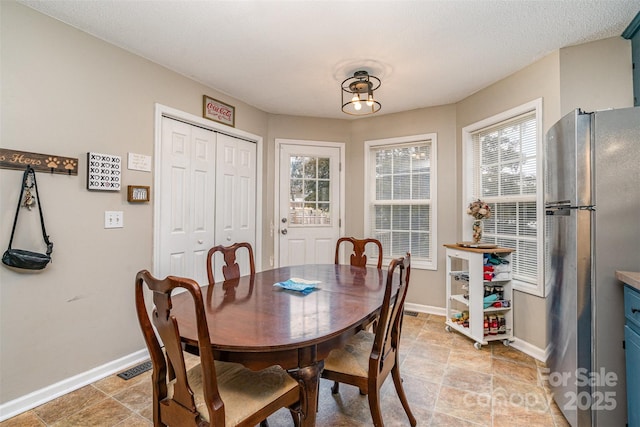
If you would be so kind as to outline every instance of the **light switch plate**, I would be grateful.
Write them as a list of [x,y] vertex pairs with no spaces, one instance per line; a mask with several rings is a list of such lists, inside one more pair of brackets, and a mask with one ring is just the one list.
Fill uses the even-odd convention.
[[123,211],[105,211],[104,224],[104,229],[115,228],[123,228],[124,224],[123,223]]

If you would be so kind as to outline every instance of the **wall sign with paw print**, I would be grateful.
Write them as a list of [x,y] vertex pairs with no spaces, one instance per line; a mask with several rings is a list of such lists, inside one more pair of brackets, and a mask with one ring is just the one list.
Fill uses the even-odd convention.
[[119,191],[121,186],[122,161],[120,156],[91,152],[87,153],[87,190],[115,191]]
[[24,170],[29,164],[36,172],[46,172],[58,174],[73,175],[78,175],[78,159],[54,155],[33,153],[9,149],[0,148],[0,168],[19,170]]

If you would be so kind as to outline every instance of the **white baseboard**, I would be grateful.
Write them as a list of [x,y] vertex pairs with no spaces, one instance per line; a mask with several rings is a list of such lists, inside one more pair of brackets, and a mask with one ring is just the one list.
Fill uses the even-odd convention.
[[535,346],[531,345],[531,344],[516,337],[514,339],[510,346],[542,362],[546,362],[547,354],[545,350]]
[[405,303],[405,310],[410,311],[414,311],[420,313],[432,314],[441,316],[445,316],[446,312],[445,308],[438,307],[432,306],[418,305],[420,304]]
[[113,374],[117,373],[142,362],[149,359],[148,351],[144,349],[92,369],[30,393],[8,402],[0,404],[0,422],[41,405],[63,395],[71,392]]
[[[547,351],[518,338],[515,336],[510,345],[514,348],[540,361],[545,362],[547,358]],[[418,312],[421,313],[432,314],[442,316],[446,316],[446,309],[440,307],[420,305],[419,304],[405,303],[405,310]]]

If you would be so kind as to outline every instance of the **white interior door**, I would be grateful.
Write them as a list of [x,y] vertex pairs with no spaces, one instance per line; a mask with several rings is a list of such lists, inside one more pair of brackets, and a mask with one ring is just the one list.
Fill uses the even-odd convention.
[[162,117],[162,141],[160,153],[160,190],[158,188],[160,229],[159,234],[159,264],[157,269],[159,277],[173,275],[192,278],[202,285],[207,283],[206,266],[206,257],[208,250],[214,243],[215,172],[216,161],[215,157],[216,137],[215,132],[164,117]]
[[341,214],[341,174],[342,146],[334,143],[330,146],[292,143],[279,143],[278,223],[279,266],[315,263],[334,263],[335,243],[340,236]]
[[[248,141],[222,134],[218,134],[217,138],[216,201],[216,217],[215,236],[216,244],[228,245],[238,242],[250,242],[255,252],[259,249],[255,247],[256,229],[256,144]],[[248,255],[245,250],[240,250],[237,260],[241,268],[241,275],[250,274]],[[216,279],[221,278],[222,256],[215,257],[214,275]]]

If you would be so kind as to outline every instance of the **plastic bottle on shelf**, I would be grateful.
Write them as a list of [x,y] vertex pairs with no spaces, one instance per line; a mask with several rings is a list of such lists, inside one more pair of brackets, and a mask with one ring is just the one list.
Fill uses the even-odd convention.
[[506,320],[504,315],[500,314],[499,314],[495,317],[497,317],[498,325],[498,329],[497,333],[500,334],[506,334]]
[[498,320],[496,315],[492,315],[490,316],[489,317],[489,335],[497,335],[499,327]]

